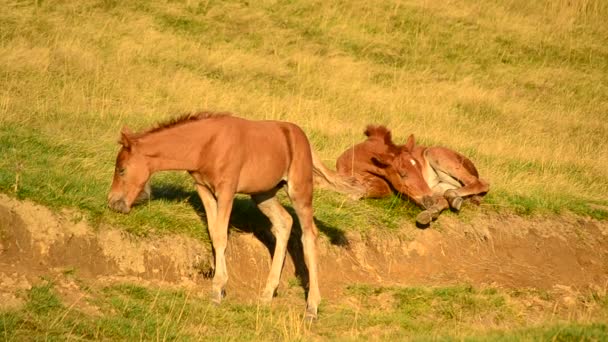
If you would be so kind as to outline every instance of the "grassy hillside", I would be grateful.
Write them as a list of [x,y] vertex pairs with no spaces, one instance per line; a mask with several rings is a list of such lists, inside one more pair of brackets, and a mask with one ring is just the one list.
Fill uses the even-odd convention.
[[[76,207],[90,214],[94,220],[120,225],[141,233],[157,230],[200,232],[198,218],[192,211],[188,198],[195,196],[187,176],[169,173],[153,178],[159,200],[125,218],[105,210],[105,197],[111,179],[118,133],[123,124],[137,130],[182,113],[201,109],[229,111],[248,118],[289,120],[302,125],[327,165],[332,166],[341,152],[363,138],[362,131],[367,123],[388,124],[399,143],[413,132],[420,143],[446,145],[469,155],[492,186],[483,209],[533,213],[570,211],[599,218],[607,217],[608,191],[608,26],[602,21],[608,13],[608,5],[598,0],[528,2],[515,0],[493,2],[459,1],[446,4],[422,1],[387,2],[383,1],[312,2],[304,1],[165,1],[2,1],[0,20],[0,191],[56,207]],[[347,203],[339,196],[323,193],[316,196],[317,218],[346,229],[366,229],[370,222],[394,228],[411,221],[416,209],[396,199]]]

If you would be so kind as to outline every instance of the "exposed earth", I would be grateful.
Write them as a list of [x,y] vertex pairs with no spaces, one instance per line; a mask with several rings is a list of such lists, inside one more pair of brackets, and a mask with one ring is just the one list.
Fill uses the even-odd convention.
[[[396,286],[468,284],[479,287],[490,286],[504,288],[533,288],[560,292],[565,297],[589,289],[605,291],[608,286],[608,222],[573,216],[530,218],[492,213],[477,215],[466,222],[451,215],[440,216],[441,224],[425,229],[405,226],[397,232],[380,232],[363,236],[358,233],[346,233],[339,243],[332,243],[326,236],[319,239],[321,293],[325,301],[338,301],[348,285]],[[96,312],[81,299],[87,295],[74,279],[82,279],[90,285],[124,282],[186,288],[206,296],[212,284],[209,278],[212,255],[208,244],[187,236],[168,236],[148,238],[133,237],[123,231],[109,227],[91,228],[79,213],[65,211],[59,214],[27,201],[19,201],[0,194],[0,308],[18,307],[23,304],[23,292],[40,281],[42,277],[53,280],[64,299],[78,304],[81,310]],[[230,300],[249,302],[255,301],[263,287],[271,262],[269,248],[253,234],[233,230],[230,234],[227,256],[229,277],[227,292]],[[297,237],[292,237],[279,291],[304,302],[302,289],[297,280],[302,271],[302,258]]]

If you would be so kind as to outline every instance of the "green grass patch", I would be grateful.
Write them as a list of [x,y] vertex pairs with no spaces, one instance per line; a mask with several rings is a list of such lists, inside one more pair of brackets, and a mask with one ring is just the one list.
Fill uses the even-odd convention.
[[50,282],[42,285],[35,286],[30,289],[27,294],[28,296],[28,301],[26,305],[26,309],[31,312],[38,315],[46,315],[57,311],[63,308],[61,301],[54,292],[53,286]]
[[[374,312],[374,317],[379,323],[389,319],[395,319],[402,328],[420,333],[436,330],[436,325],[441,325],[444,329],[449,330],[449,325],[455,325],[466,322],[473,324],[482,318],[492,325],[500,325],[508,316],[510,320],[515,315],[505,301],[505,294],[492,289],[486,290],[477,290],[469,286],[443,287],[437,288],[409,287],[405,288],[381,288],[357,285],[348,288],[348,293],[361,299],[363,307]],[[384,301],[380,309],[378,309],[379,301]]]
[[[608,332],[604,319],[606,315],[605,307],[594,303],[606,303],[605,294],[594,293],[577,301],[576,306],[569,311],[555,310],[554,296],[523,290],[515,292],[497,288],[476,288],[466,285],[428,288],[416,287],[378,287],[361,284],[352,284],[346,288],[343,301],[333,304],[322,303],[318,320],[309,325],[303,320],[304,302],[293,299],[292,304],[275,304],[271,307],[260,306],[255,303],[236,303],[229,298],[220,306],[215,306],[199,294],[184,290],[169,290],[126,283],[102,287],[87,287],[86,296],[72,306],[62,302],[52,283],[43,282],[25,293],[26,302],[21,308],[0,311],[0,335],[9,340],[26,338],[35,339],[98,339],[227,340],[257,339],[266,340],[350,339],[467,340],[573,340],[602,340]],[[523,305],[531,301],[546,303],[545,309]],[[86,313],[84,302],[89,309],[94,306],[96,314]],[[531,327],[525,323],[532,318],[538,323]]]

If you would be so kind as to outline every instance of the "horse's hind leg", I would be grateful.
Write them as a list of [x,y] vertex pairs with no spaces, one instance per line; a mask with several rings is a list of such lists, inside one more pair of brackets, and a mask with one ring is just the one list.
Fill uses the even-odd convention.
[[275,248],[271,268],[265,288],[261,298],[263,302],[270,303],[273,298],[280,281],[280,277],[286,253],[289,238],[292,226],[293,220],[287,211],[283,207],[275,196],[277,190],[272,191],[264,194],[253,195],[252,198],[264,215],[268,217],[272,224],[272,231],[276,239]]
[[302,229],[302,235],[301,239],[303,247],[303,252],[306,265],[308,269],[309,285],[308,292],[306,316],[309,318],[316,318],[318,306],[321,300],[319,288],[316,243],[318,232],[313,220],[312,195],[312,182],[302,182],[304,183],[288,182],[288,193],[297,215]]
[[489,184],[479,178],[477,170],[472,162],[467,158],[459,153],[443,147],[430,147],[425,152],[425,157],[429,163],[437,172],[442,179],[442,174],[452,179],[447,179],[448,182],[457,181],[463,186],[445,191],[445,196],[452,208],[459,210],[462,202],[462,197],[481,194],[489,191]]

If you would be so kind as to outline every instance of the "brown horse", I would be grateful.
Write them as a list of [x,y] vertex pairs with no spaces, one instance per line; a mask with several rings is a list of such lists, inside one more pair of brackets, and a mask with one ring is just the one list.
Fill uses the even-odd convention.
[[395,155],[398,153],[398,147],[393,144],[390,131],[385,126],[375,126],[369,125],[363,133],[368,137],[364,142],[357,144],[343,152],[338,158],[336,162],[336,169],[339,174],[345,177],[353,177],[360,184],[364,187],[363,197],[378,198],[390,196],[392,192],[391,186],[387,180],[380,175],[386,173],[371,161],[374,156],[389,153]]
[[438,217],[443,210],[449,208],[459,211],[464,197],[471,197],[473,202],[479,203],[482,196],[489,191],[489,183],[479,178],[479,174],[473,162],[461,154],[445,147],[428,147],[416,145],[413,133],[404,145],[397,147],[397,153],[378,153],[372,158],[372,162],[384,171],[380,172],[394,187],[397,191],[407,196],[424,209],[417,217],[417,222],[422,225],[426,225]]
[[187,170],[192,177],[205,209],[210,236],[215,253],[215,271],[212,283],[212,301],[219,304],[223,298],[228,277],[226,268],[225,255],[229,218],[236,193],[250,194],[260,210],[270,219],[276,243],[271,269],[262,297],[263,302],[271,302],[279,282],[293,219],[280,203],[276,196],[277,191],[285,185],[302,228],[302,240],[305,263],[308,269],[309,285],[306,314],[308,318],[316,317],[320,298],[318,284],[316,242],[318,232],[313,220],[312,198],[313,194],[313,172],[326,178],[328,182],[340,183],[323,165],[312,165],[319,160],[313,157],[308,139],[302,129],[291,123],[275,121],[252,121],[223,114],[200,113],[181,117],[136,135],[123,128],[119,142],[122,146],[117,156],[114,176],[108,199],[109,208],[127,214],[137,199],[149,195],[148,180],[154,172],[166,170]]
[[457,152],[443,147],[425,147],[416,145],[414,136],[410,135],[406,144],[398,146],[393,143],[390,132],[385,126],[368,126],[365,132],[369,139],[344,152],[337,160],[337,169],[340,174],[351,174],[366,187],[366,197],[382,197],[390,195],[392,191],[391,186],[398,192],[408,197],[425,210],[417,216],[417,222],[422,225],[427,225],[445,209],[450,207],[459,211],[464,197],[471,196],[473,201],[479,202],[481,198],[489,189],[489,183],[479,178],[478,172],[474,165],[469,159]]

